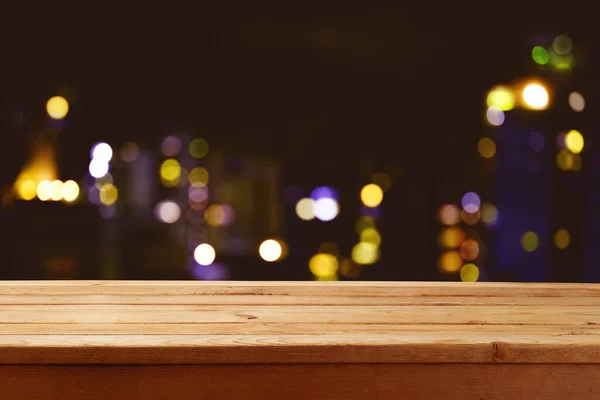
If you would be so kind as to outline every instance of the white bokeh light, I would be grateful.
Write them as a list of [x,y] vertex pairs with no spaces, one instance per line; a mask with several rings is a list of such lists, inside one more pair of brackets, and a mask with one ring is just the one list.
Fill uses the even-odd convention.
[[206,243],[204,243],[197,246],[194,251],[194,258],[197,263],[201,265],[205,266],[209,265],[213,263],[216,257],[216,253],[213,247]]
[[335,199],[331,198],[322,198],[314,202],[314,213],[317,219],[324,221],[330,221],[334,219],[338,215],[339,211],[339,203]]
[[173,201],[167,200],[168,201],[163,201],[157,204],[155,208],[155,214],[157,218],[162,222],[170,224],[178,221],[181,215],[181,209],[178,204]]
[[108,173],[109,169],[109,165],[108,162],[97,158],[93,158],[95,159],[92,159],[89,165],[89,172],[92,177],[96,178],[100,178],[104,176]]
[[262,259],[268,262],[273,262],[278,260],[282,255],[283,251],[280,243],[273,239],[269,239],[262,242],[259,248],[259,253]]
[[112,159],[113,153],[111,146],[103,142],[99,142],[92,147],[91,155],[93,159],[97,159],[108,163]]

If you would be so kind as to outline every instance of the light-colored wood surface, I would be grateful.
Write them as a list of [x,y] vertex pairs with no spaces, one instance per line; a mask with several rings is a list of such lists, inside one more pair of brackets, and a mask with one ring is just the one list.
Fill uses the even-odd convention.
[[365,363],[475,363],[600,364],[600,286],[588,284],[427,283],[369,282],[230,282],[66,281],[25,282],[0,281],[0,364],[118,364]]

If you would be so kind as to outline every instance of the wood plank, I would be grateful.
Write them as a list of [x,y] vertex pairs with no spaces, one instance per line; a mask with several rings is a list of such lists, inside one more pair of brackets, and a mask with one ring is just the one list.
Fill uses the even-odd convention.
[[508,399],[547,400],[567,399],[590,400],[600,398],[600,365],[536,365],[392,364],[374,364],[266,365],[253,365],[135,366],[92,366],[83,368],[75,366],[0,366],[0,385],[3,399],[58,399],[64,400],[77,399],[196,399],[218,400],[222,399],[351,400],[367,399],[390,400],[404,399],[419,400],[504,400]]

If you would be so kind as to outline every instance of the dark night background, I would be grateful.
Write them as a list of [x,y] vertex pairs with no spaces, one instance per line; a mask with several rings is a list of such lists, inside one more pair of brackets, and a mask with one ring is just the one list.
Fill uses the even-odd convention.
[[[110,144],[116,152],[126,141],[157,150],[167,132],[186,131],[209,140],[210,146],[232,156],[247,154],[278,163],[281,194],[290,186],[300,186],[307,195],[317,185],[334,186],[340,193],[341,215],[329,223],[299,221],[290,205],[284,207],[281,235],[291,249],[288,259],[270,265],[254,257],[216,259],[229,265],[229,279],[312,279],[307,262],[324,241],[336,241],[342,255],[348,256],[357,239],[353,228],[361,210],[359,192],[372,173],[400,163],[404,169],[385,196],[378,225],[383,240],[381,260],[362,270],[358,280],[456,280],[458,276],[441,274],[436,267],[439,255],[437,210],[444,203],[460,204],[462,194],[473,190],[492,203],[501,195],[500,171],[477,153],[477,141],[491,129],[485,123],[485,94],[494,86],[533,76],[543,77],[554,86],[555,95],[577,90],[585,94],[586,111],[573,118],[566,102],[539,113],[515,112],[507,129],[546,129],[552,136],[574,124],[585,135],[584,166],[576,179],[551,170],[547,187],[542,188],[548,233],[540,232],[542,258],[503,261],[494,231],[481,226],[476,232],[489,247],[482,280],[535,280],[592,281],[598,278],[595,233],[588,225],[598,223],[591,198],[598,181],[586,152],[593,148],[600,84],[597,48],[600,38],[595,13],[566,2],[553,10],[544,2],[476,2],[465,5],[442,1],[410,3],[387,7],[345,2],[322,7],[245,4],[198,5],[186,8],[164,3],[159,8],[120,6],[101,8],[92,4],[57,10],[52,3],[40,6],[8,4],[1,9],[0,42],[2,50],[0,124],[3,154],[0,158],[0,185],[10,188],[28,156],[30,140],[46,126],[45,102],[64,84],[77,93],[58,139],[57,161],[61,179],[84,177],[87,172],[91,146],[100,140]],[[90,261],[104,251],[97,238],[103,222],[71,207],[64,211],[59,204],[31,202],[31,210],[16,205],[0,210],[5,258],[0,278],[47,278],[37,265],[36,248],[64,247],[64,254],[86,254]],[[574,70],[562,75],[543,69],[531,61],[531,48],[537,44],[548,44],[559,34],[567,34],[574,40]],[[187,279],[185,271],[171,272],[136,264],[136,257],[122,250],[117,274],[101,275],[82,261],[75,278],[117,277],[123,279]],[[116,239],[120,247],[137,246],[142,250],[160,245],[162,236],[126,223]],[[572,234],[572,245],[562,253],[551,247],[553,230],[566,226]],[[520,273],[529,263],[538,265],[539,274]],[[180,260],[180,250],[166,250],[169,259]],[[544,155],[555,170],[555,150]],[[515,264],[515,270],[498,268],[504,262]],[[62,219],[76,219],[78,223],[48,222]],[[126,239],[128,231],[138,239]]]

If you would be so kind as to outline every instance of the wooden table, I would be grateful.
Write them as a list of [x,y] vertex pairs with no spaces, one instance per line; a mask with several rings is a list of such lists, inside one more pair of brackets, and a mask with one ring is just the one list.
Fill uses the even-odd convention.
[[351,399],[504,399],[600,399],[600,284],[558,284],[338,282],[157,282],[139,281],[89,282],[73,281],[19,282],[0,282],[0,399],[282,399],[286,400]]

